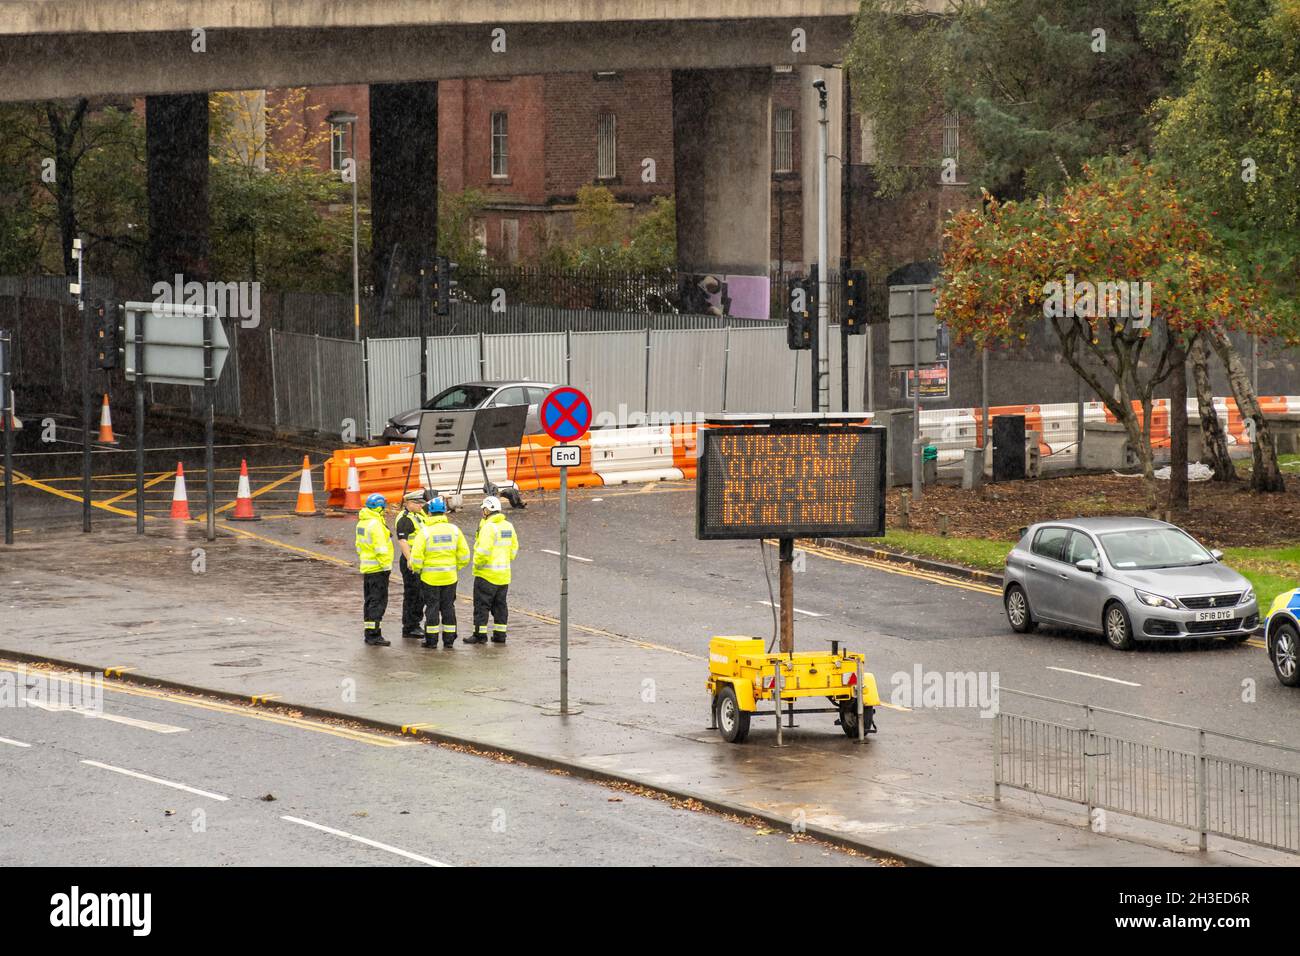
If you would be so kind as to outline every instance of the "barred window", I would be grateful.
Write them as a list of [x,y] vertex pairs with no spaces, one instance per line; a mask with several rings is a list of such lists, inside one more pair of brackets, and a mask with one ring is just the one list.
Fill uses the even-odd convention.
[[773,171],[777,173],[785,173],[793,171],[794,119],[794,110],[790,108],[778,108],[776,111],[774,129],[774,148],[775,152]]
[[614,113],[602,113],[598,115],[597,128],[597,179],[613,179],[617,176],[616,153],[616,118]]
[[331,126],[331,171],[338,171],[342,169],[344,161],[347,157],[345,145],[345,130],[342,124]]
[[944,159],[959,160],[960,139],[959,130],[959,114],[955,111],[945,113],[943,123],[943,130],[942,155]]
[[508,176],[508,114],[502,111],[492,113],[491,122],[492,126],[491,141],[491,175],[495,178],[504,178]]

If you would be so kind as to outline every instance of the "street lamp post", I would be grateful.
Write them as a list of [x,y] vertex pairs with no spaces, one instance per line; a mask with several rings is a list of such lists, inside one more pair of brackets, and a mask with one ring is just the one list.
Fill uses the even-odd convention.
[[352,263],[354,322],[354,341],[360,342],[359,275],[359,221],[356,153],[356,125],[358,118],[356,114],[343,111],[332,111],[327,117],[327,122],[334,129],[345,125],[349,127],[351,169],[353,234],[352,239]]
[[829,317],[828,198],[828,161],[829,142],[828,95],[825,81],[819,78],[813,84],[818,93],[820,114],[819,124],[818,231],[818,321],[817,348],[815,359],[815,373],[817,377],[817,412],[828,412],[830,401],[829,391],[830,373],[828,355]]

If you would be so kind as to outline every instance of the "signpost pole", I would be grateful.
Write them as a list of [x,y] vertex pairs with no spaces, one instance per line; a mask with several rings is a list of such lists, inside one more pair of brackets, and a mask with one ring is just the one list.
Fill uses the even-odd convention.
[[560,466],[560,473],[560,666],[560,712],[562,716],[568,716],[568,576],[567,572],[568,550],[568,466]]
[[794,651],[793,590],[793,563],[794,541],[793,537],[781,537],[779,541],[779,592],[780,614],[780,639],[779,648],[782,653],[790,653]]
[[919,417],[920,411],[919,348],[919,314],[918,289],[912,288],[911,295],[913,326],[913,361],[912,388],[913,392],[912,465],[912,501],[918,501],[922,498],[920,425]]
[[3,410],[5,491],[4,503],[5,525],[5,545],[12,545],[14,534],[14,515],[13,492],[15,482],[13,466],[14,408],[12,385],[12,332],[0,332],[0,387],[3,391],[3,396],[0,400],[0,406]]
[[216,320],[210,310],[206,310],[203,319],[203,348],[204,378],[203,390],[205,414],[206,517],[206,540],[215,541],[214,432],[215,404],[215,386],[213,370],[213,324]]
[[84,306],[84,293],[83,288],[84,274],[83,246],[79,238],[75,244],[77,261],[77,316],[81,324],[83,353],[82,372],[82,420],[83,430],[82,453],[82,497],[83,501],[82,516],[83,533],[91,532],[91,448],[89,435],[92,425],[92,403],[90,386],[92,345],[89,318]]
[[135,368],[136,490],[136,531],[138,535],[144,535],[144,451],[145,431],[144,427],[145,409],[144,329],[146,312],[135,312],[135,334],[134,338]]

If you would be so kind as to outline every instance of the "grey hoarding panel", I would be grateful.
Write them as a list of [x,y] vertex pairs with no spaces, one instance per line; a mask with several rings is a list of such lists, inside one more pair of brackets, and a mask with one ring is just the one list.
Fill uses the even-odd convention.
[[615,423],[621,406],[628,413],[646,412],[646,335],[644,331],[621,332],[572,332],[570,338],[570,362],[568,383],[583,391],[591,401],[595,424],[602,426]]

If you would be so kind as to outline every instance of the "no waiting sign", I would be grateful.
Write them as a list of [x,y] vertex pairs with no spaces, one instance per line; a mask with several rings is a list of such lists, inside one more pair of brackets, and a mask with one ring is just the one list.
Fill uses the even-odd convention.
[[551,390],[542,401],[539,412],[540,424],[546,434],[556,441],[564,443],[577,441],[588,432],[592,419],[592,406],[584,392],[569,386],[561,386]]
[[735,427],[702,429],[697,478],[697,539],[831,536],[879,536],[885,532],[885,429],[877,427],[800,423],[776,427]]

